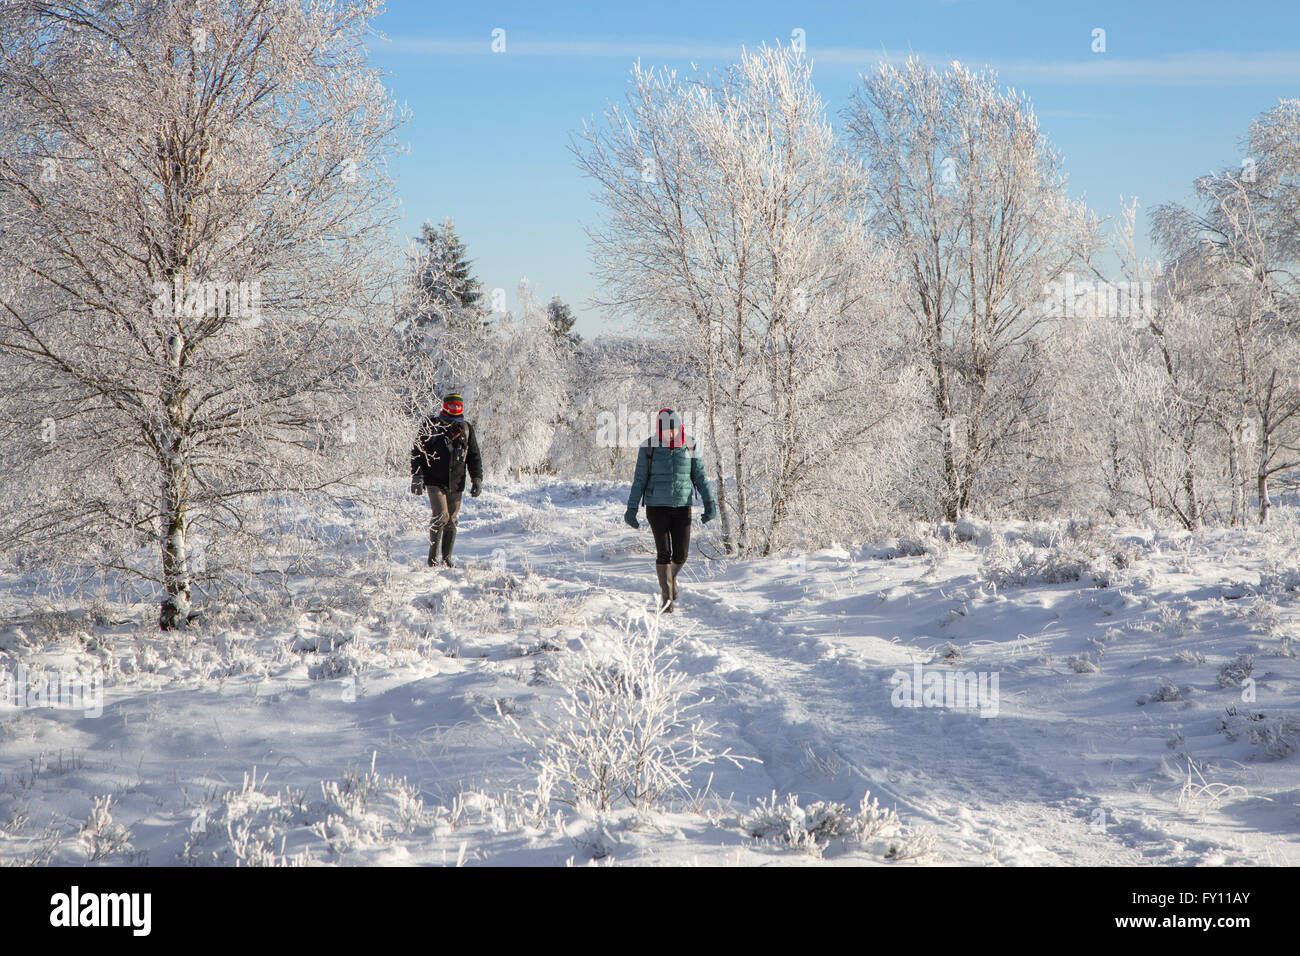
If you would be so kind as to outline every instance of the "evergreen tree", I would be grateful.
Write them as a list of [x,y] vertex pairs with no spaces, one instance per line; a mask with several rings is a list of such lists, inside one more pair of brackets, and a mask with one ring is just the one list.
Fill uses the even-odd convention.
[[487,312],[482,303],[482,287],[472,272],[472,264],[464,243],[455,232],[453,220],[449,216],[437,227],[426,221],[416,242],[412,296],[408,317],[419,327],[438,326],[449,328],[481,328],[485,326]]
[[556,295],[551,299],[546,308],[546,317],[549,329],[554,337],[558,346],[565,346],[572,349],[576,348],[581,342],[581,336],[572,331],[575,319],[569,306]]

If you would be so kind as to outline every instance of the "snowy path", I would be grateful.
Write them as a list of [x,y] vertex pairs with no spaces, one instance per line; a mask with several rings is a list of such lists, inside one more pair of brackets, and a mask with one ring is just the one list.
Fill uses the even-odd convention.
[[[925,581],[926,559],[852,562],[843,553],[805,556],[802,568],[781,557],[749,566],[694,557],[687,566],[682,607],[664,623],[688,637],[695,654],[684,663],[706,692],[734,711],[737,750],[760,757],[771,789],[852,803],[867,789],[911,820],[941,829],[947,859],[963,862],[1098,864],[1258,862],[1265,841],[1210,813],[1194,821],[1175,806],[1180,785],[1167,769],[1165,731],[1129,700],[1132,715],[1069,713],[1068,686],[1092,679],[1035,662],[1047,641],[1014,629],[984,634],[965,648],[965,667],[997,668],[1002,674],[1002,712],[993,719],[938,708],[898,709],[890,703],[890,675],[914,662],[925,664],[949,638],[966,645],[955,629],[936,625],[950,604],[963,608],[956,621],[971,616],[975,558],[957,553],[940,571],[941,584]],[[524,555],[555,596],[593,592],[630,608],[650,607],[654,583],[647,533],[621,528],[615,506],[582,514],[581,530],[552,547],[521,550],[515,533],[486,534],[470,519],[462,536],[467,556]],[[990,614],[1026,629],[1036,609],[1050,627],[1061,615],[992,598]],[[1073,586],[1077,604],[1104,592]],[[1116,764],[1140,767],[1140,773],[1114,773]],[[1153,739],[1166,754],[1152,759]],[[749,780],[743,790],[761,793]]]
[[[699,653],[689,670],[703,682],[703,692],[735,707],[741,716],[737,731],[749,752],[761,759],[773,790],[854,804],[866,789],[907,818],[956,831],[944,833],[946,855],[963,862],[1102,864],[1137,864],[1172,860],[1149,857],[1109,831],[1088,826],[1090,802],[1074,781],[1043,768],[1002,721],[932,709],[902,709],[891,707],[888,679],[898,667],[928,661],[930,655],[873,637],[855,640],[871,650],[848,650],[832,640],[797,633],[811,628],[787,621],[787,608],[763,598],[764,588],[689,583],[680,610],[665,623],[693,638]],[[553,581],[558,594],[574,580],[607,592],[630,607],[650,607],[653,572],[635,570],[647,561],[641,556],[595,566],[573,563],[568,578]],[[811,602],[801,600],[791,608],[794,617]]]

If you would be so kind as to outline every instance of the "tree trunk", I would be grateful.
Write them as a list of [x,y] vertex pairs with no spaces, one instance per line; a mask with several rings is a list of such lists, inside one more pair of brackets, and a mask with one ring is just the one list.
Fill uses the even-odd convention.
[[740,408],[740,390],[738,386],[736,398],[737,411],[733,416],[733,449],[737,520],[738,524],[736,542],[737,552],[743,554],[747,547],[747,518],[746,499],[744,487],[743,424]]
[[1270,434],[1264,430],[1260,440],[1259,460],[1256,479],[1258,503],[1258,520],[1261,525],[1267,522],[1272,507],[1268,489],[1268,463],[1270,456]]
[[1183,478],[1183,484],[1187,499],[1187,509],[1185,521],[1188,530],[1194,531],[1201,527],[1200,505],[1197,496],[1195,470],[1189,465],[1185,470]]
[[[734,335],[734,365],[735,383],[732,404],[733,455],[737,522],[736,549],[739,554],[746,553],[748,546],[748,522],[744,467],[744,417],[745,345],[744,302],[742,297],[736,304],[737,314]],[[742,289],[745,273],[743,266],[739,275]]]
[[1231,495],[1230,518],[1230,526],[1236,527],[1245,523],[1244,494],[1244,482],[1241,470],[1239,445],[1237,432],[1229,435],[1229,446],[1228,451]]
[[734,542],[728,505],[722,459],[717,439],[717,387],[711,336],[706,333],[707,363],[708,410],[709,422],[709,438],[716,471],[718,512],[721,525],[723,551],[727,554],[733,553]]
[[186,524],[187,478],[183,464],[174,458],[164,464],[164,494],[162,552],[165,596],[160,611],[159,625],[162,631],[185,627],[191,607],[191,598],[186,536]]
[[[943,438],[942,461],[944,485],[943,496],[944,521],[955,522],[961,517],[961,483],[955,448],[956,421],[946,416],[942,421]],[[941,406],[940,414],[946,414]]]
[[[162,631],[186,627],[191,608],[191,595],[187,548],[188,471],[185,443],[185,420],[182,395],[174,390],[166,397],[167,423],[158,443],[160,449],[163,487],[162,518],[162,552],[164,596],[160,611],[159,625]],[[178,333],[169,344],[169,357],[176,379],[172,389],[178,389],[184,341]]]

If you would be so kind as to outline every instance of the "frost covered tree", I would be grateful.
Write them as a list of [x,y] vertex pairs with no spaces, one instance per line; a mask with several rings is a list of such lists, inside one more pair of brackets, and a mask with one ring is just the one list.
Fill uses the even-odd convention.
[[483,305],[481,285],[473,273],[466,245],[456,233],[453,220],[448,216],[437,227],[426,221],[411,253],[414,267],[407,319],[417,327],[436,326],[451,329],[476,329],[485,324],[486,311]]
[[393,290],[395,316],[399,325],[402,354],[398,372],[408,389],[405,399],[413,419],[437,411],[441,395],[455,391],[464,391],[479,373],[481,354],[488,348],[491,337],[490,328],[477,313],[463,314],[459,306],[441,297],[439,290],[447,286],[446,279],[433,279],[433,271],[446,266],[430,255],[429,245],[417,239],[408,243],[403,272]]
[[845,113],[850,139],[868,168],[866,207],[875,230],[895,247],[903,262],[899,277],[912,347],[928,376],[929,425],[940,515],[953,521],[979,501],[1003,498],[1014,449],[1031,445],[1053,413],[1037,352],[1045,332],[1044,291],[1085,260],[1095,242],[1093,221],[1082,203],[1069,200],[1060,158],[1044,140],[1028,98],[1002,89],[992,72],[973,72],[957,62],[941,73],[913,58],[900,68],[886,63],[864,78]]
[[478,430],[485,468],[514,475],[548,471],[558,420],[568,399],[569,381],[565,351],[556,341],[544,307],[539,304],[526,278],[518,286],[518,311],[504,314],[478,347],[474,374],[462,387]]
[[[226,555],[249,555],[265,530],[258,519],[267,495],[292,491],[309,500],[347,490],[384,458],[395,415],[386,379],[392,334],[377,317],[393,196],[385,164],[399,117],[376,72],[367,65],[364,44],[379,4],[366,0],[289,4],[253,0],[159,3],[98,0],[90,3],[6,3],[0,14],[0,347],[4,457],[0,541],[23,560],[46,560],[56,552],[161,582],[161,627],[183,626],[190,613],[195,572],[190,554],[197,535],[206,543],[205,575]],[[152,567],[139,549],[152,542],[162,560]]]
[[1300,100],[1286,100],[1253,121],[1244,140],[1248,156],[1241,165],[1197,178],[1195,205],[1167,204],[1156,209],[1152,228],[1165,256],[1182,265],[1186,278],[1180,289],[1212,328],[1208,338],[1215,344],[1216,389],[1206,403],[1227,451],[1230,523],[1245,523],[1248,485],[1253,485],[1259,522],[1266,521],[1270,508],[1269,479],[1300,464],[1300,381],[1295,372],[1300,339]]
[[725,550],[766,553],[784,544],[793,524],[815,537],[824,508],[798,508],[828,491],[852,453],[872,461],[871,446],[885,444],[881,423],[890,417],[892,378],[880,367],[888,354],[887,256],[856,219],[861,170],[845,155],[828,123],[805,57],[788,47],[746,53],[720,77],[634,68],[625,106],[610,106],[602,124],[588,125],[574,147],[580,167],[595,182],[606,216],[591,234],[596,265],[606,291],[604,306],[645,323],[664,347],[694,354],[705,428],[704,441],[716,476]]
[[649,437],[659,409],[668,406],[681,411],[689,432],[694,438],[704,417],[699,414],[698,362],[693,362],[692,351],[673,340],[656,339],[634,334],[604,334],[584,343],[570,363],[570,399],[567,417],[558,429],[550,458],[560,474],[631,480],[638,444]]
[[569,306],[563,302],[559,295],[554,295],[546,307],[547,322],[558,344],[571,349],[575,349],[581,344],[581,336],[572,331],[576,320]]

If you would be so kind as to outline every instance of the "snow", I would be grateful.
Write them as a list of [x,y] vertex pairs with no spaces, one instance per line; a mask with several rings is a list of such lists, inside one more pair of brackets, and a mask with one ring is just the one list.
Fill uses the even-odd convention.
[[[677,613],[659,619],[719,748],[748,759],[697,770],[694,791],[640,812],[620,806],[605,814],[536,802],[530,752],[494,715],[550,713],[584,643],[597,648],[650,608],[655,586],[650,535],[622,525],[625,483],[544,481],[489,485],[463,508],[454,570],[425,568],[427,504],[409,495],[391,560],[373,560],[340,518],[339,540],[355,551],[355,576],[342,591],[297,578],[295,605],[208,607],[207,623],[188,633],[158,634],[151,606],[112,605],[37,615],[24,608],[29,581],[16,574],[0,576],[7,628],[0,632],[0,668],[104,673],[103,716],[0,702],[0,860],[61,863],[566,864],[1012,865],[1295,864],[1300,861],[1300,670],[1294,652],[1299,595],[1293,552],[1253,531],[1174,532],[1110,529],[1138,558],[1099,587],[1089,575],[1048,584],[1045,573],[994,588],[986,577],[991,548],[1044,544],[1040,530],[1016,524],[981,526],[923,555],[890,541],[748,560],[718,559],[712,530],[698,527]],[[996,717],[944,706],[894,707],[896,674],[921,671],[996,674],[999,692]],[[867,792],[901,825],[861,840],[791,841],[773,835],[781,826],[852,819]]]

